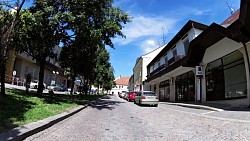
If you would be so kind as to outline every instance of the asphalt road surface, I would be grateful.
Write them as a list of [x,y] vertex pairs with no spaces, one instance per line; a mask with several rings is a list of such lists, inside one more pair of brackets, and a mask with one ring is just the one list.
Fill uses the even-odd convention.
[[134,140],[143,141],[193,141],[223,140],[229,141],[234,140],[241,141],[250,140],[250,121],[245,121],[235,120],[217,117],[208,115],[214,112],[205,110],[186,108],[177,106],[169,105],[162,103],[157,106],[159,107],[150,107],[146,106],[140,107],[132,102],[128,102],[116,96],[107,96],[94,104],[84,109],[78,113],[64,120],[45,130],[27,138],[27,141],[33,140],[42,141],[110,141],[136,141]]

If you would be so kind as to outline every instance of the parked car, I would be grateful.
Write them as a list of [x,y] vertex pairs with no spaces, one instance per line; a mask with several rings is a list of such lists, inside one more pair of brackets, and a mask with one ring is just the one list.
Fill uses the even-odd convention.
[[48,90],[59,91],[64,91],[64,89],[61,85],[55,84],[53,84],[47,87]]
[[157,94],[151,91],[141,91],[141,93],[140,91],[136,97],[135,95],[135,98],[134,103],[140,105],[152,105],[157,107],[159,102],[158,96],[156,95]]
[[121,91],[123,92],[118,92],[118,94],[120,98],[124,98],[124,97],[126,93],[126,91]]
[[137,96],[140,92],[139,92],[132,91],[128,92],[127,96],[127,100],[128,102],[133,101],[135,100],[135,96]]
[[[40,82],[37,80],[32,80],[30,84],[30,88],[38,89],[36,88],[38,88],[38,84]],[[46,84],[44,83],[43,82],[44,88],[45,89],[46,88]]]
[[124,91],[123,99],[127,100],[128,94],[128,92],[126,91]]

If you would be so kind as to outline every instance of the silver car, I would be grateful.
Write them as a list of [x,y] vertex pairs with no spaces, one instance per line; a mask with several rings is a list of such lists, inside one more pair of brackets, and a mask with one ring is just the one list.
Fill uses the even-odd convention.
[[50,90],[57,91],[63,91],[63,90],[62,86],[61,86],[57,84],[53,84],[47,87],[47,88],[50,92]]
[[135,99],[134,103],[140,105],[152,105],[157,107],[159,102],[158,96],[156,95],[157,94],[151,91],[141,91],[135,98]]

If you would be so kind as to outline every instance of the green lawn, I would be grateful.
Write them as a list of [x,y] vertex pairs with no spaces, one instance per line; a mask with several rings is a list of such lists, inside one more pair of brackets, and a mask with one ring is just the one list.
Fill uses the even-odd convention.
[[56,95],[52,96],[45,94],[44,93],[42,97],[38,97],[33,94],[26,94],[25,92],[15,91],[6,91],[7,95],[4,97],[0,97],[0,132],[8,130],[16,127],[21,125],[25,125],[25,124],[43,119],[66,111],[79,105],[85,104],[102,96],[100,95],[85,95],[81,98],[77,95],[72,95],[74,96],[62,94],[64,95],[62,95],[54,94]]

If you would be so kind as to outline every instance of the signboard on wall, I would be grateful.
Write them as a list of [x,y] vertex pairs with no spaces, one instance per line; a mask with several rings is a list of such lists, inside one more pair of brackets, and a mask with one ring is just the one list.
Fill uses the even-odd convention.
[[203,76],[203,74],[202,67],[200,66],[196,66],[196,76]]

